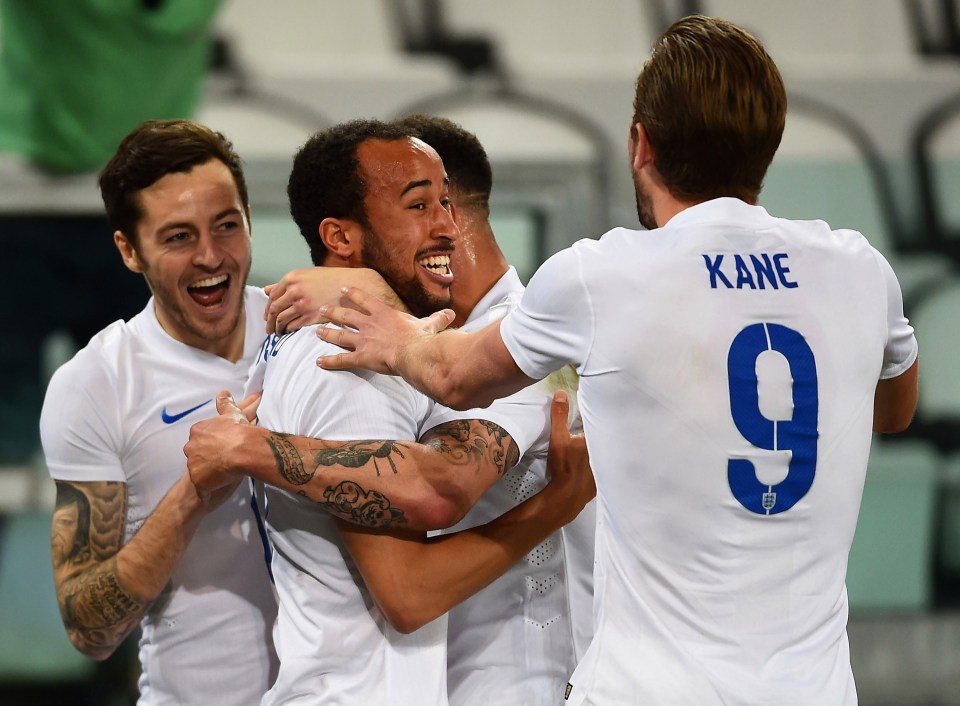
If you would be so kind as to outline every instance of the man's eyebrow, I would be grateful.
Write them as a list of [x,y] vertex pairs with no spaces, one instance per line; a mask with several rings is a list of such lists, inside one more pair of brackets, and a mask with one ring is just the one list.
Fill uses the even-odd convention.
[[[172,229],[188,229],[192,227],[192,223],[188,222],[171,222],[163,225],[158,230],[158,232],[163,232]],[[232,207],[216,214],[213,219],[215,221],[229,216],[238,215],[242,216],[244,214],[238,209]]]
[[431,180],[427,179],[422,180],[410,182],[405,186],[400,195],[402,196],[414,189],[422,187],[427,187],[431,185]]
[[[408,183],[406,187],[402,190],[401,195],[402,196],[408,192],[416,188],[430,186],[433,180],[426,179]],[[441,184],[446,188],[450,188],[450,178],[445,174]]]

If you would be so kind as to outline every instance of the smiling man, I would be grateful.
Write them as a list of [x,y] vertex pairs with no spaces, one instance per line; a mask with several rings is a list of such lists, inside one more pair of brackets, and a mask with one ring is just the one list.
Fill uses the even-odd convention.
[[144,276],[153,295],[145,309],[131,320],[112,323],[52,376],[41,416],[41,436],[48,466],[57,486],[51,548],[60,613],[69,637],[76,648],[94,659],[105,659],[140,624],[140,704],[255,704],[273,681],[277,666],[271,636],[276,609],[247,485],[230,484],[204,505],[186,475],[181,450],[193,421],[215,414],[214,394],[225,387],[239,394],[263,339],[260,317],[266,299],[262,291],[244,286],[252,261],[246,186],[238,157],[225,137],[191,121],[152,121],[129,133],[101,174],[100,187],[115,242],[127,267]]
[[[458,515],[417,524],[394,493],[398,484],[419,489],[420,505],[448,505],[439,487],[457,486],[473,502],[548,431],[569,437],[565,404],[554,405],[556,424],[547,424],[548,394],[538,394],[536,402],[503,404],[486,410],[458,413],[442,409],[397,378],[365,373],[331,373],[315,367],[314,360],[334,348],[316,337],[315,326],[268,339],[249,385],[264,384],[258,415],[261,427],[249,442],[251,454],[236,455],[236,429],[245,428],[228,418],[217,433],[192,434],[187,452],[198,487],[220,488],[201,467],[218,476],[221,458],[257,458],[255,470],[242,460],[235,468],[268,482],[267,530],[274,550],[271,565],[280,602],[276,639],[281,665],[277,682],[261,702],[263,706],[296,702],[446,706],[446,610],[489,583],[579,512],[594,493],[586,454],[558,452],[553,433],[547,462],[552,482],[522,505],[484,525],[428,542],[425,530],[449,526],[470,508],[467,501]],[[291,212],[310,249],[313,263],[328,268],[374,267],[412,311],[427,314],[450,304],[452,247],[461,236],[453,218],[447,175],[438,153],[402,125],[358,119],[318,132],[297,152],[288,186]],[[339,478],[333,487],[313,482],[330,470]],[[426,477],[423,483],[404,483],[413,473],[412,465]]]

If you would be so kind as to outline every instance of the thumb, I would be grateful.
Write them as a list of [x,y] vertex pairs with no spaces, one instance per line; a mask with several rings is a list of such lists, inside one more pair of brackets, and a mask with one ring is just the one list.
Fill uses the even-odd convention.
[[230,414],[241,413],[230,392],[226,390],[221,390],[216,397],[216,406],[218,414],[223,415],[232,415]]
[[554,394],[551,405],[551,443],[556,439],[567,434],[569,430],[568,425],[569,401],[567,393],[563,390],[557,390]]
[[430,315],[427,320],[430,326],[430,333],[438,333],[442,331],[452,324],[456,317],[455,311],[449,309],[444,309]]

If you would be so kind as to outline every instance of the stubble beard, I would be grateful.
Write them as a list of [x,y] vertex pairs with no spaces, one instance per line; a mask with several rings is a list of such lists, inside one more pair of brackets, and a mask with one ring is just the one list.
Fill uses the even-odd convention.
[[424,317],[450,306],[450,287],[445,288],[446,296],[442,297],[431,294],[420,279],[415,275],[410,278],[401,278],[394,270],[386,243],[371,227],[366,226],[363,242],[362,257],[364,265],[378,272],[415,316]]
[[648,230],[652,230],[658,228],[653,212],[652,198],[646,189],[640,183],[638,176],[634,173],[633,178],[635,189],[635,195],[637,210],[639,221],[644,228]]
[[[213,322],[196,321],[190,314],[184,305],[180,304],[179,290],[174,290],[157,284],[145,269],[143,274],[158,306],[162,307],[171,319],[182,329],[201,340],[211,342],[219,342],[229,337],[239,327],[245,304],[245,288],[249,271],[244,273],[239,284],[239,296],[232,312],[228,312],[223,318]],[[234,288],[235,284],[231,282],[230,289]],[[190,297],[189,293],[183,296]]]

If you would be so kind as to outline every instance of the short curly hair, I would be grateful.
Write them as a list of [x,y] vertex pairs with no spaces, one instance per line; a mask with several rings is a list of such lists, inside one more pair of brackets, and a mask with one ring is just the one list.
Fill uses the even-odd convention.
[[339,124],[315,133],[295,155],[287,189],[291,216],[308,245],[314,265],[322,264],[327,252],[319,233],[320,225],[325,218],[346,218],[354,220],[369,228],[369,223],[364,204],[367,186],[360,171],[357,155],[358,147],[367,140],[397,141],[414,137],[412,130],[398,124],[369,119],[360,119]]
[[457,123],[446,118],[422,113],[416,113],[397,119],[397,123],[412,130],[417,137],[435,149],[443,162],[455,200],[462,204],[482,208],[485,214],[489,215],[489,202],[492,189],[492,168],[485,150],[477,137]]

